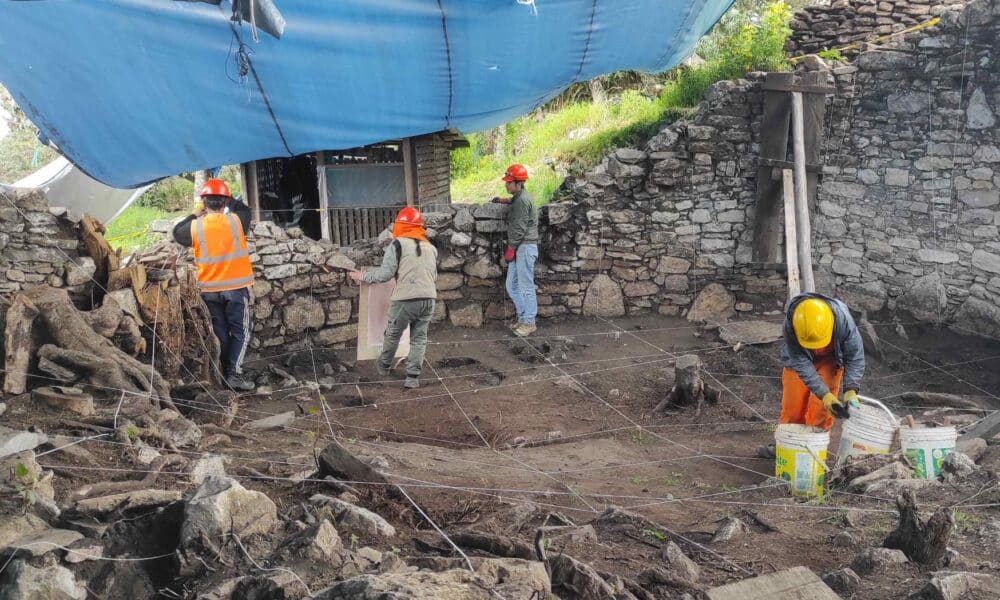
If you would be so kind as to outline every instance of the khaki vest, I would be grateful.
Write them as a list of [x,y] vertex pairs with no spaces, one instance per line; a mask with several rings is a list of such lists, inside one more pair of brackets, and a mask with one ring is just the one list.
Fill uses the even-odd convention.
[[[436,285],[437,273],[437,250],[432,244],[408,238],[398,238],[394,243],[398,243],[401,251],[398,262],[396,285],[391,297],[391,301],[419,299],[436,299],[437,293]],[[422,253],[418,256],[416,251],[419,244]]]

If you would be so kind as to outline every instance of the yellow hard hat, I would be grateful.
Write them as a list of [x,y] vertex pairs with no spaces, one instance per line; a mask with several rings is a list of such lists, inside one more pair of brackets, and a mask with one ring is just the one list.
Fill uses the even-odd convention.
[[832,310],[826,301],[816,298],[806,298],[795,307],[792,317],[792,325],[798,341],[803,348],[811,350],[822,349],[829,345],[832,339],[835,322],[835,318]]

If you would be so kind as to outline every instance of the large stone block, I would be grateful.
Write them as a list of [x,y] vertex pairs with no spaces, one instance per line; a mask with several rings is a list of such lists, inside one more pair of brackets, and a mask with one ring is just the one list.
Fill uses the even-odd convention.
[[691,262],[687,260],[680,258],[668,256],[662,256],[656,268],[657,272],[664,274],[686,274],[691,267]]
[[943,264],[950,264],[959,261],[959,255],[950,251],[930,249],[925,249],[917,250],[917,257],[921,262]]
[[298,333],[310,329],[318,329],[322,327],[327,319],[322,303],[311,296],[298,296],[288,305],[284,309],[284,324],[288,333]]
[[492,279],[499,278],[503,273],[501,267],[494,261],[485,256],[482,256],[474,262],[465,266],[464,271],[468,275],[482,279]]
[[210,475],[194,492],[185,505],[183,522],[181,526],[180,541],[182,548],[199,542],[202,537],[215,541],[232,534],[244,537],[255,534],[267,534],[279,524],[276,506],[265,493],[247,489],[234,479]]
[[315,334],[314,339],[318,345],[325,346],[356,340],[358,336],[358,328],[357,324],[350,324],[337,327],[326,328]]
[[625,285],[624,292],[625,296],[632,297],[637,297],[650,296],[656,294],[659,290],[658,286],[652,281],[647,280],[645,281],[637,281],[631,282]]
[[992,128],[996,123],[996,118],[990,106],[986,96],[982,88],[977,88],[971,95],[966,111],[967,121],[967,125],[969,129],[978,130]]
[[460,288],[464,282],[464,277],[461,273],[449,272],[438,273],[437,283],[436,281],[437,289],[440,291],[452,290]]
[[484,319],[483,308],[481,304],[468,302],[464,303],[460,302],[449,303],[448,309],[449,317],[452,324],[457,327],[478,328],[482,326]]
[[703,321],[711,323],[725,323],[736,314],[735,307],[736,300],[734,295],[722,285],[717,283],[709,283],[696,297],[687,315],[688,321]]
[[617,317],[625,315],[624,299],[621,289],[618,284],[607,275],[602,273],[598,275],[592,280],[587,289],[582,308],[584,316]]
[[987,337],[1000,337],[1000,309],[995,305],[970,295],[956,312],[953,319],[954,324],[966,332]]
[[938,321],[942,319],[947,308],[948,298],[946,289],[942,282],[939,274],[933,273],[916,280],[897,301],[897,308],[908,311],[919,320]]
[[971,262],[972,266],[995,274],[1000,274],[1000,255],[995,254],[979,249],[973,251]]
[[326,313],[327,311],[326,323],[329,325],[336,325],[345,323],[350,320],[352,313],[352,301],[349,299],[341,299],[327,302]]
[[887,291],[884,283],[880,280],[860,284],[846,284],[838,288],[837,295],[854,310],[865,310],[871,312],[876,312],[884,308],[887,298]]

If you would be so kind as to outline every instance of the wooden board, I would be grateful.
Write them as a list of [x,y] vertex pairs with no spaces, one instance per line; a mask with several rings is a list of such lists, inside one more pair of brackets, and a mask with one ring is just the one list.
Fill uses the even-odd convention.
[[709,590],[705,593],[709,600],[840,600],[839,596],[832,590],[814,573],[806,567],[800,566],[718,587]]
[[[380,284],[361,284],[359,299],[359,322],[357,352],[357,361],[377,359],[382,350],[382,341],[387,324],[390,298],[395,286],[395,280]],[[399,358],[405,356],[409,353],[409,329],[403,332],[395,357]]]
[[[757,173],[757,190],[753,245],[754,262],[780,262],[778,249],[781,234],[780,217],[782,206],[782,184],[780,178],[772,177],[773,171],[772,167],[759,163]],[[763,113],[760,158],[781,161],[786,161],[791,110],[789,93],[776,91],[765,91],[763,95]],[[766,81],[779,85],[792,84],[793,73],[768,73]]]

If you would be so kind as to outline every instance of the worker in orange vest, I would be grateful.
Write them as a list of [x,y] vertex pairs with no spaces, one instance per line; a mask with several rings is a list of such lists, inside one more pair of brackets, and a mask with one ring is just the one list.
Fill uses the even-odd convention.
[[251,291],[254,280],[246,237],[250,224],[250,209],[246,204],[232,197],[227,185],[221,179],[208,179],[199,193],[203,206],[196,207],[193,213],[178,223],[172,231],[176,243],[193,248],[201,294],[210,312],[214,331],[220,343],[221,351],[220,363],[227,385],[237,391],[250,391],[256,388],[243,374],[242,365],[252,332]]
[[[849,408],[859,407],[858,393],[865,368],[864,350],[861,335],[846,305],[842,301],[814,293],[803,293],[790,300],[783,330],[784,340],[781,357],[784,368],[782,374],[782,405],[779,424],[801,424],[831,430],[835,418],[850,418]],[[758,447],[758,455],[764,458],[774,458],[775,445]]]

